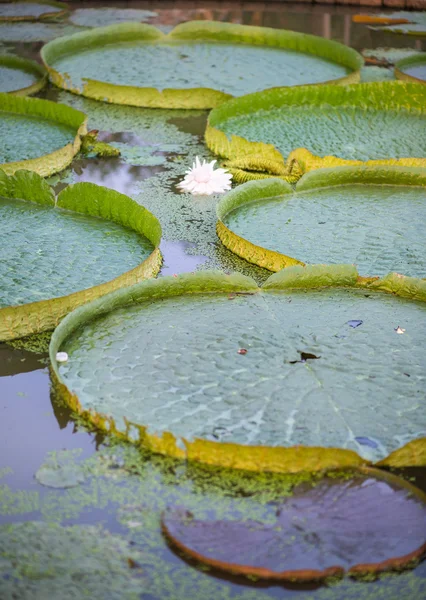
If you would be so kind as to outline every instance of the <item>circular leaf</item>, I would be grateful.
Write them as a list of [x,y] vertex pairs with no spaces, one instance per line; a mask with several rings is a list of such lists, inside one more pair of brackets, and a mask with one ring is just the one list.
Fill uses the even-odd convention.
[[426,498],[422,492],[399,478],[369,469],[346,480],[327,478],[314,485],[304,484],[297,486],[290,497],[273,509],[275,513],[269,522],[198,520],[185,510],[174,510],[165,513],[162,520],[163,530],[172,543],[188,555],[203,563],[227,572],[277,580],[300,581],[320,580],[347,573],[358,576],[413,567],[426,551]]
[[0,170],[11,175],[19,169],[26,169],[34,171],[43,176],[48,176],[61,170],[70,164],[74,156],[80,148],[80,135],[86,134],[86,116],[81,112],[67,106],[45,100],[24,98],[9,94],[0,93],[0,133],[3,141],[0,151]]
[[[215,109],[209,115],[206,139],[208,147],[218,155],[232,159],[230,166],[235,169],[241,168],[252,178],[263,177],[264,173],[277,174],[277,165],[281,165],[281,175],[290,179],[298,179],[304,172],[319,168],[367,163],[374,164],[426,167],[426,129],[425,125],[426,87],[417,84],[394,81],[385,81],[344,86],[323,86],[274,89],[234,99]],[[237,174],[237,180],[243,180],[242,173]]]
[[276,271],[298,261],[304,263],[355,263],[362,275],[385,275],[392,269],[409,276],[426,277],[426,240],[423,235],[422,224],[426,219],[425,187],[426,179],[424,169],[389,167],[362,168],[358,167],[340,167],[308,173],[299,182],[295,190],[286,182],[273,179],[249,182],[226,194],[218,204],[218,234],[225,246],[238,255],[260,266]]
[[[374,292],[374,287],[425,300],[426,282],[397,276],[372,281],[368,291],[353,266],[332,266],[291,267],[269,278],[261,292],[250,278],[208,272],[147,282],[85,307],[55,330],[50,349],[52,363],[68,403],[99,426],[140,442],[158,451],[186,456],[174,437],[184,437],[188,457],[231,466],[238,464],[257,471],[266,463],[271,470],[317,469],[361,461],[355,450],[365,459],[378,460],[412,440],[426,435],[423,386],[420,382],[424,368],[425,304]],[[58,365],[54,357],[59,350],[68,353],[68,362]],[[398,325],[406,330],[401,336],[396,333]],[[355,320],[363,323],[354,328]]]
[[142,106],[180,108],[212,108],[230,97],[281,85],[297,85],[311,83],[358,81],[362,59],[356,51],[335,42],[295,32],[209,21],[195,21],[182,24],[166,35],[152,26],[135,23],[113,25],[54,40],[43,48],[42,57],[53,82],[59,86],[89,97],[115,103]]
[[122,286],[131,284],[157,273],[160,265],[159,245],[161,230],[157,219],[147,210],[122,194],[90,183],[81,183],[67,187],[59,196],[55,205],[52,189],[35,173],[20,171],[10,178],[0,171],[0,224],[1,238],[6,241],[0,251],[0,277],[2,284],[0,299],[0,339],[9,340],[53,329],[62,317],[76,307],[90,299]]

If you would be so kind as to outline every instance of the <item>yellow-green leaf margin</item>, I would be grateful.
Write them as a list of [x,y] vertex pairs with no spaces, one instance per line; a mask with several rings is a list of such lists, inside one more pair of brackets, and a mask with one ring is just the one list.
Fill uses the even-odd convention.
[[23,169],[33,171],[44,177],[49,176],[62,170],[68,166],[80,149],[81,143],[81,137],[87,133],[87,118],[84,113],[68,106],[46,100],[21,97],[6,93],[0,93],[0,112],[12,113],[29,116],[36,117],[72,127],[75,131],[75,137],[73,141],[65,146],[46,155],[30,159],[0,164],[0,170],[11,176],[18,170]]
[[37,79],[29,86],[7,92],[7,93],[19,96],[26,96],[34,94],[41,90],[47,82],[47,71],[40,65],[34,61],[11,55],[2,55],[0,58],[0,67],[7,67],[23,71],[32,75]]
[[[218,219],[216,228],[218,236],[223,244],[235,254],[250,262],[274,272],[279,271],[284,268],[298,264],[305,264],[298,259],[254,244],[248,240],[238,235],[226,226],[224,222],[226,215],[238,207],[254,201],[264,200],[283,195],[293,193],[294,189],[287,181],[276,178],[266,178],[259,180],[253,180],[235,188],[226,194],[218,203],[216,209]],[[298,181],[295,188],[296,192],[303,192],[321,188],[355,184],[419,186],[426,187],[426,169],[413,167],[349,166],[321,169],[307,173]]]
[[63,317],[81,305],[122,287],[131,286],[145,279],[155,276],[159,271],[162,260],[159,248],[161,237],[161,225],[154,215],[129,197],[113,190],[90,183],[79,183],[66,187],[58,196],[56,200],[52,189],[44,180],[34,173],[22,170],[10,177],[0,171],[0,197],[15,198],[47,206],[56,207],[113,221],[145,236],[154,246],[154,250],[146,260],[136,267],[105,283],[64,296],[21,305],[0,308],[0,341],[8,341],[52,330],[57,326]]
[[[340,448],[298,446],[282,447],[254,446],[198,439],[191,441],[182,438],[178,440],[170,431],[158,436],[147,431],[147,426],[126,420],[124,427],[119,425],[108,415],[83,408],[77,396],[66,385],[60,375],[56,355],[65,340],[86,323],[117,308],[174,296],[202,294],[233,293],[253,294],[275,292],[282,290],[336,287],[341,288],[367,288],[375,291],[391,293],[406,298],[426,302],[426,281],[402,276],[392,273],[382,279],[362,279],[353,265],[311,265],[290,267],[272,275],[260,289],[254,280],[239,273],[227,274],[216,271],[208,271],[150,280],[129,288],[116,291],[78,309],[67,316],[53,333],[50,344],[51,377],[55,392],[75,413],[98,429],[156,453],[208,464],[253,471],[289,473],[335,469],[370,464],[354,451]],[[403,466],[426,465],[426,437],[411,442],[382,460],[380,464]]]
[[71,92],[101,101],[142,107],[196,109],[207,109],[216,107],[233,96],[211,88],[176,89],[170,88],[160,91],[155,88],[119,85],[83,78],[84,84],[82,90],[73,86],[67,73],[61,73],[55,69],[54,64],[59,57],[84,49],[96,48],[106,44],[124,41],[152,41],[159,43],[173,41],[192,41],[223,42],[289,49],[314,55],[333,61],[352,70],[348,76],[327,83],[345,84],[359,81],[361,68],[364,61],[358,52],[340,43],[315,36],[291,31],[211,21],[191,21],[178,25],[168,35],[151,25],[136,23],[125,23],[92,29],[93,30],[59,38],[49,42],[41,49],[41,57],[49,73],[51,81],[56,85]]
[[37,16],[33,15],[0,16],[0,22],[5,22],[10,21],[14,22],[21,21],[38,21],[62,17],[70,11],[67,3],[50,0],[6,0],[6,4],[40,4],[52,7],[52,8],[61,9],[53,11],[48,9],[43,13]]
[[400,80],[417,83],[421,84],[426,85],[426,79],[421,79],[407,73],[405,71],[406,68],[409,67],[421,66],[426,67],[426,52],[421,54],[415,54],[400,60],[395,65],[394,73],[396,78]]
[[248,115],[255,120],[257,111],[294,106],[310,106],[314,108],[323,105],[395,111],[403,111],[426,116],[426,87],[418,84],[399,81],[387,81],[383,82],[363,83],[344,86],[327,85],[288,87],[276,88],[235,98],[212,110],[209,115],[205,138],[207,146],[214,154],[229,160],[224,164],[234,177],[234,181],[241,183],[273,175],[294,183],[305,173],[315,169],[350,165],[426,167],[426,157],[372,160],[366,161],[342,159],[336,156],[318,157],[305,148],[294,148],[286,158],[273,144],[251,141],[236,135],[227,136],[221,129],[222,124],[232,117]]

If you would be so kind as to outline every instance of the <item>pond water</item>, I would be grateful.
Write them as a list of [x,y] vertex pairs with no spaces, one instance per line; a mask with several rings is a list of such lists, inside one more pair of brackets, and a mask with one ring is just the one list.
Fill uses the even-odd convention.
[[[85,430],[50,390],[47,356],[0,344],[0,523],[15,523],[36,520],[63,524],[100,525],[112,532],[126,536],[132,545],[144,551],[145,572],[158,574],[158,578],[143,584],[140,597],[145,599],[170,598],[241,599],[250,600],[297,597],[306,600],[331,600],[357,598],[397,597],[417,600],[426,594],[426,562],[412,572],[374,582],[345,581],[336,588],[311,585],[261,583],[212,571],[205,572],[176,554],[161,537],[160,516],[164,508],[181,504],[208,514],[212,507],[223,512],[262,511],[250,504],[256,487],[255,477],[247,476],[244,484],[239,480],[232,484],[232,492],[220,490],[221,480],[193,466],[145,456],[135,458],[130,449],[108,448],[101,434]],[[239,271],[263,282],[270,274],[234,256],[219,243],[215,231],[217,198],[188,197],[178,193],[175,186],[196,156],[212,159],[201,140],[208,113],[200,111],[149,110],[100,104],[48,87],[38,96],[66,103],[89,114],[89,127],[101,130],[100,138],[122,144],[121,158],[79,158],[64,172],[49,179],[57,192],[75,181],[89,181],[110,187],[131,196],[159,217],[163,230],[161,249],[164,260],[160,276],[192,271],[205,267]],[[159,8],[154,3],[118,2],[102,3],[113,8],[137,8],[156,12],[156,16],[148,15],[149,22],[167,29],[185,20],[201,18],[294,29],[342,41],[356,48],[384,46],[423,48],[419,40],[372,31],[351,22],[351,15],[358,10],[342,7],[294,6],[286,3],[244,4],[172,4]],[[84,469],[85,482],[71,489],[56,489],[44,486],[34,476],[53,451],[58,461],[65,460]],[[22,37],[16,33],[18,24],[0,26],[0,44],[24,57],[36,59],[43,37],[31,36],[31,24],[21,24]],[[406,470],[405,474],[426,491],[426,469]],[[68,21],[44,26],[42,35],[57,35],[61,27],[71,27]],[[277,485],[284,489],[286,482],[265,476],[262,486],[269,490]],[[87,1],[88,9],[100,4]]]

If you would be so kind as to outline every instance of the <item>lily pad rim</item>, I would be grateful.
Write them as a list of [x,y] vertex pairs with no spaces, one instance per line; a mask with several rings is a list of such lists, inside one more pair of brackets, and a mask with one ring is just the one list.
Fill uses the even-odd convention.
[[34,94],[41,90],[47,82],[48,78],[47,72],[43,66],[35,61],[18,56],[16,55],[7,54],[3,55],[0,55],[0,67],[3,66],[18,69],[16,70],[21,70],[35,76],[37,79],[35,82],[24,88],[20,88],[5,93],[16,95],[25,95],[23,96]]
[[[209,113],[205,135],[205,140],[208,148],[219,157],[230,159],[238,180],[242,181],[242,173],[238,173],[239,162],[250,157],[253,171],[259,163],[259,179],[267,174],[265,164],[270,161],[271,167],[280,164],[284,174],[283,178],[292,181],[297,180],[304,172],[325,167],[358,165],[417,166],[426,168],[426,158],[373,159],[368,161],[342,159],[337,156],[317,156],[305,148],[294,148],[284,157],[274,144],[250,140],[235,134],[226,134],[220,127],[233,117],[252,116],[259,111],[266,111],[284,107],[301,106],[313,107],[324,105],[345,108],[360,107],[367,111],[376,110],[396,111],[400,109],[418,115],[426,115],[426,89],[423,84],[396,80],[397,81],[370,82],[338,86],[329,84],[274,88],[234,98],[215,108]],[[299,167],[300,174],[293,175],[294,163]],[[247,173],[249,179],[256,176],[252,173]]]
[[[416,550],[406,555],[391,558],[381,562],[373,563],[361,563],[353,566],[346,570],[342,567],[329,567],[321,571],[306,569],[275,571],[268,569],[249,566],[236,563],[225,563],[219,560],[209,558],[188,547],[170,532],[166,524],[167,508],[161,515],[161,526],[163,534],[170,544],[189,557],[200,563],[233,575],[254,576],[260,580],[294,582],[303,582],[322,581],[332,578],[348,576],[357,578],[389,572],[413,568],[423,557],[426,553],[426,542]],[[406,490],[426,507],[426,494],[420,489],[405,479],[390,472],[369,466],[361,465],[343,469],[336,470],[334,478],[342,477],[345,482],[349,476],[364,475],[393,485]],[[334,471],[325,471],[322,480],[327,478]]]
[[[148,425],[133,423],[124,418],[125,430],[119,429],[113,417],[82,407],[78,398],[62,379],[56,357],[65,339],[78,328],[112,310],[148,300],[188,294],[238,293],[254,294],[266,291],[276,293],[281,290],[336,287],[379,291],[426,302],[426,281],[391,273],[383,279],[359,277],[354,265],[309,265],[290,267],[274,274],[259,288],[254,280],[239,273],[228,275],[218,271],[205,271],[147,280],[128,288],[120,289],[80,307],[67,315],[53,333],[49,348],[51,381],[57,393],[73,411],[100,430],[141,446],[153,452],[178,458],[241,469],[276,472],[296,472],[306,470],[321,470],[370,464],[354,451],[341,448],[302,446],[279,447],[254,446],[225,442],[218,442],[199,438],[189,441],[184,438],[176,438],[170,431],[158,436],[147,431]],[[410,461],[424,461],[426,438],[420,438],[407,443],[376,464],[383,465],[400,465],[400,457],[411,456]],[[133,433],[139,436],[136,442]]]
[[53,68],[56,59],[65,55],[69,55],[83,43],[85,48],[101,46],[105,43],[113,43],[121,40],[130,41],[139,39],[157,42],[180,41],[230,42],[258,46],[289,48],[331,60],[350,69],[350,73],[344,77],[313,85],[346,83],[359,80],[361,67],[364,63],[362,56],[356,51],[340,43],[317,36],[286,30],[278,30],[273,28],[208,21],[189,21],[178,25],[170,32],[166,34],[151,24],[127,22],[96,28],[91,30],[57,38],[44,45],[41,51],[41,58],[54,84],[77,94],[108,102],[138,106],[181,108],[212,108],[233,97],[231,94],[210,88],[166,88],[161,91],[152,87],[141,87],[129,85],[120,85],[82,77],[84,84],[82,91],[73,86],[67,73],[62,73]]
[[53,0],[7,0],[4,4],[41,4],[62,10],[50,11],[48,10],[38,16],[32,15],[17,15],[9,17],[0,16],[0,22],[38,21],[40,21],[62,17],[66,15],[70,10],[70,9],[67,3]]

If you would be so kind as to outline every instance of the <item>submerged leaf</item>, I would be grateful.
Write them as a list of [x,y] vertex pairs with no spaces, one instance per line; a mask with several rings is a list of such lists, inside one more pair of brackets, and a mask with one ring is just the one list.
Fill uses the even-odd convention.
[[171,510],[163,516],[163,530],[172,543],[198,561],[231,573],[268,579],[297,581],[316,580],[342,575],[345,571],[354,576],[373,574],[394,569],[412,568],[426,551],[426,498],[420,491],[399,478],[371,471],[371,475],[357,475],[345,480],[327,478],[315,485],[303,484],[295,488],[293,494],[276,507],[275,522],[265,523],[250,521],[200,521],[184,510]]

